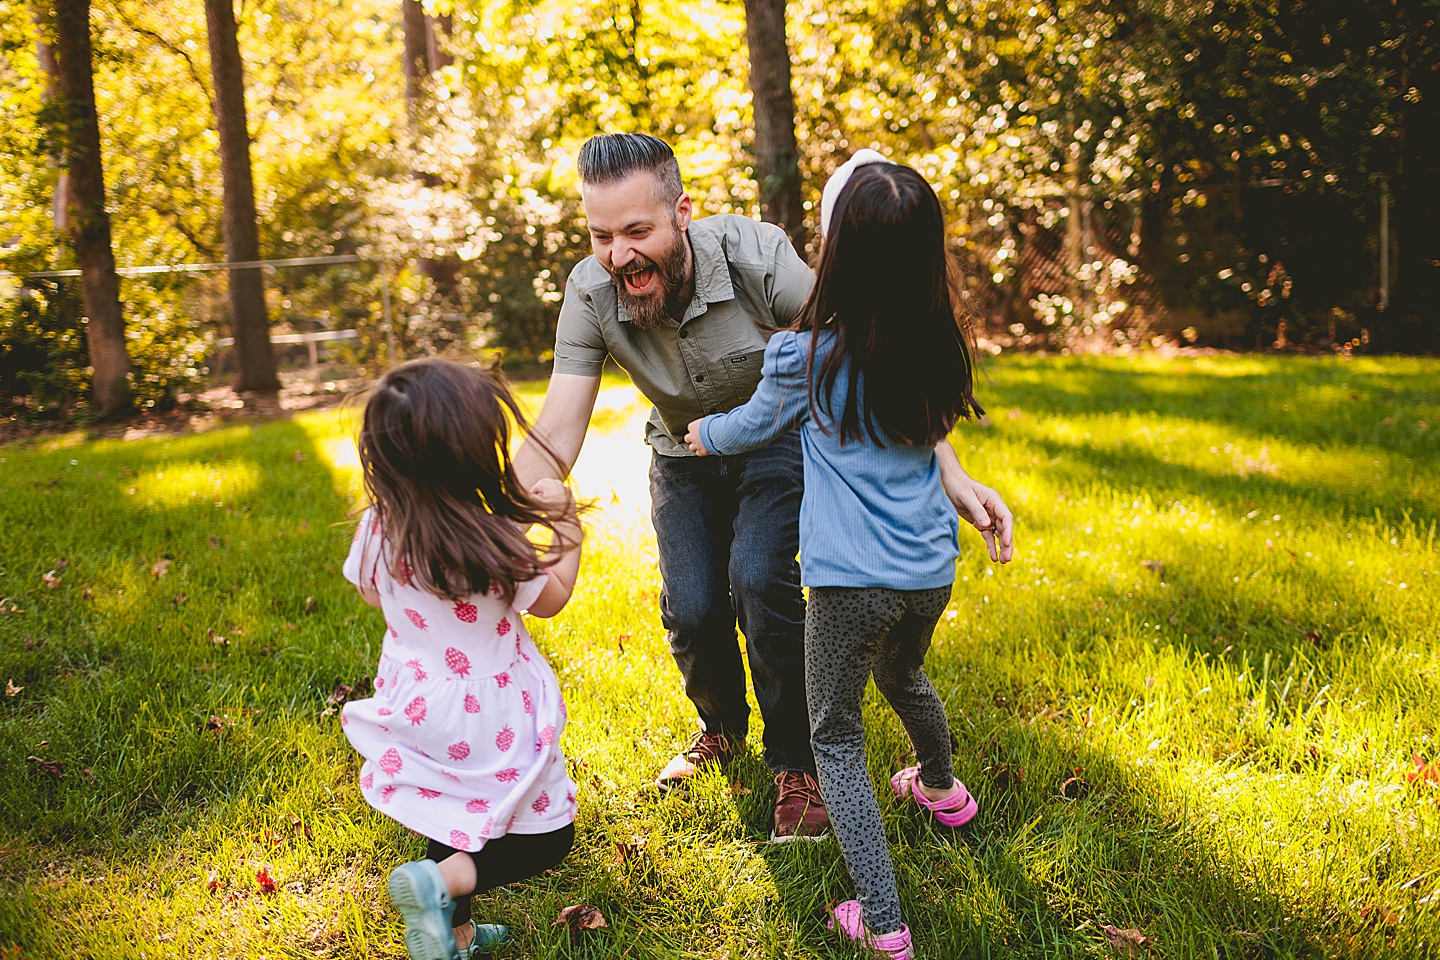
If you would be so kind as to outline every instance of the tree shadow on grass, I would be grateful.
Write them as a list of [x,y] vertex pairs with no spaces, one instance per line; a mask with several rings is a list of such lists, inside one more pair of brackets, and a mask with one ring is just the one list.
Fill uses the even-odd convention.
[[[193,435],[53,450],[10,448],[11,481],[28,495],[0,499],[0,527],[24,532],[7,540],[5,559],[10,585],[66,558],[61,587],[21,594],[25,615],[0,618],[0,650],[27,691],[0,708],[0,766],[23,772],[0,785],[0,821],[5,832],[52,859],[171,850],[226,800],[271,801],[290,783],[303,781],[315,761],[295,745],[316,740],[326,695],[338,680],[353,683],[370,674],[381,626],[365,614],[337,573],[351,532],[345,518],[350,507],[308,432],[291,420]],[[24,759],[37,745],[65,770],[57,780]]]
[[[980,752],[965,748],[956,759],[956,775],[971,788],[981,809],[977,821],[957,831],[938,825],[921,810],[890,795],[889,773],[914,760],[894,718],[890,723],[871,723],[870,773],[880,801],[900,889],[903,913],[915,936],[918,958],[1038,958],[1126,954],[1123,946],[1112,954],[1103,926],[1137,931],[1157,946],[1133,955],[1259,958],[1386,954],[1394,940],[1353,913],[1344,891],[1331,887],[1320,901],[1300,903],[1276,893],[1265,880],[1275,864],[1240,864],[1205,837],[1182,791],[1147,781],[1136,769],[1057,731],[1007,725],[994,728]],[[768,847],[762,853],[779,894],[781,907],[820,957],[855,957],[855,950],[824,927],[825,905],[855,897],[834,842],[808,848]],[[1077,774],[1085,783],[1069,785],[1073,800],[1061,795],[1062,782]],[[886,709],[872,690],[869,713]]]

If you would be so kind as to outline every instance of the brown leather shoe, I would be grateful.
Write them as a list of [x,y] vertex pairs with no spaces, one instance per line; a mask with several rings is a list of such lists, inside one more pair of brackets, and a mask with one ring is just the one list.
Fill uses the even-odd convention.
[[684,749],[669,761],[654,781],[655,785],[662,790],[668,790],[683,781],[693,777],[705,766],[723,762],[729,759],[733,751],[732,743],[724,734],[712,733],[701,731],[693,736]]
[[788,771],[776,776],[777,800],[774,815],[774,823],[770,838],[773,843],[784,843],[799,839],[816,840],[823,838],[829,831],[830,825],[824,801],[815,777],[807,773]]

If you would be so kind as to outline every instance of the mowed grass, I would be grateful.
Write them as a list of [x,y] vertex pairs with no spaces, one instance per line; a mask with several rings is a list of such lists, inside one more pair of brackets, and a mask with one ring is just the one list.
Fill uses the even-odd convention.
[[[870,755],[909,919],[923,958],[1112,956],[1105,925],[1148,938],[1147,957],[1428,956],[1440,935],[1440,790],[1413,770],[1440,757],[1440,636],[1436,522],[1440,517],[1440,364],[1429,360],[1007,358],[989,363],[979,392],[993,423],[959,429],[953,439],[967,468],[1003,492],[1019,517],[1015,563],[992,567],[973,535],[966,537],[953,600],[928,665],[950,712],[958,775],[979,797],[981,816],[961,833],[940,828],[886,796],[886,781],[909,752],[900,725],[872,690],[867,708]],[[420,852],[420,841],[361,802],[354,757],[327,702],[337,683],[363,684],[377,657],[382,623],[338,576],[358,487],[350,413],[336,412],[131,442],[64,437],[0,450],[0,698],[0,957],[402,957],[401,927],[383,892],[387,870]],[[656,796],[647,781],[694,724],[659,627],[653,538],[613,512],[597,512],[577,597],[559,618],[530,625],[560,676],[574,717],[564,743],[582,790],[577,850],[558,871],[479,899],[476,912],[515,931],[501,957],[853,957],[824,926],[824,905],[853,895],[834,843],[778,848],[764,844],[773,789],[758,756],[758,717],[748,755],[677,796]],[[572,940],[554,917],[575,902],[598,906],[610,925]]]

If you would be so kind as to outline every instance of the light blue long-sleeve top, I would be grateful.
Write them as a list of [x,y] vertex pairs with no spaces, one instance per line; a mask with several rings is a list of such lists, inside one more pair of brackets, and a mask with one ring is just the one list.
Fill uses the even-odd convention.
[[[763,446],[800,423],[804,459],[804,492],[800,515],[801,567],[806,587],[882,587],[900,590],[928,589],[953,584],[957,548],[958,516],[943,488],[934,447],[901,444],[887,439],[882,448],[866,434],[840,443],[838,426],[826,411],[843,412],[850,371],[844,368],[836,378],[828,407],[821,403],[818,412],[829,433],[810,415],[807,370],[811,333],[781,331],[770,339],[763,358],[762,379],[750,401],[725,413],[704,417],[699,428],[700,440],[714,454],[738,454]],[[823,332],[817,348],[817,371],[835,336]],[[863,411],[863,380],[856,395]]]

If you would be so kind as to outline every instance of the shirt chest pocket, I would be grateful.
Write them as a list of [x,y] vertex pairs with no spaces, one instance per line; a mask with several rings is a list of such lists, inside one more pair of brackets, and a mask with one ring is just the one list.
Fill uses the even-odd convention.
[[760,381],[765,349],[761,349],[729,355],[722,359],[722,364],[730,394],[721,397],[725,410],[741,405],[750,399]]

